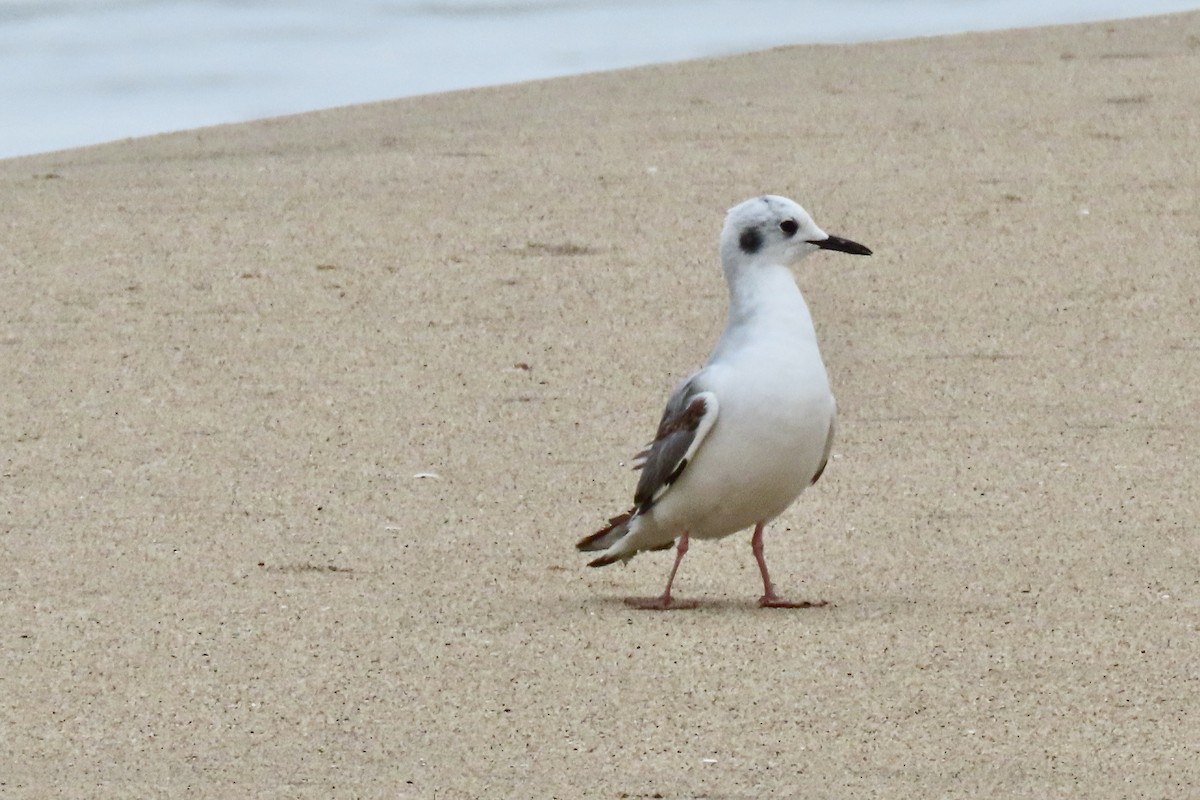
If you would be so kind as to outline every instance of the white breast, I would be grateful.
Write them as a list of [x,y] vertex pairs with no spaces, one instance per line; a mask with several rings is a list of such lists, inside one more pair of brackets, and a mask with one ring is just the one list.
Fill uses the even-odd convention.
[[718,538],[778,516],[803,492],[819,469],[835,412],[835,404],[816,342],[781,341],[776,338],[755,338],[759,345],[730,353],[706,370],[706,386],[720,399],[720,417],[691,464],[655,513],[665,525],[689,531],[694,538]]

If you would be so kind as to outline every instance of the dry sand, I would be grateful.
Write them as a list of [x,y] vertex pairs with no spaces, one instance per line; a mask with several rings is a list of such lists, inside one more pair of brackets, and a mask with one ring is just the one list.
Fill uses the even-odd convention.
[[[2,359],[0,786],[3,796],[801,798],[862,797],[1188,798],[1200,796],[1200,537],[1197,529],[1200,248],[1200,13],[1152,19],[853,46],[811,47],[397,101],[0,162]],[[843,412],[834,460],[821,483],[769,529],[766,545],[781,593],[831,602],[821,611],[763,610],[747,535],[695,546],[682,567],[678,594],[704,600],[696,612],[634,613],[619,598],[660,591],[672,555],[642,555],[627,569],[586,570],[572,543],[628,503],[635,478],[623,465],[649,435],[672,382],[701,362],[723,323],[725,296],[714,248],[725,208],[763,190],[797,197],[827,229],[873,246],[873,259],[818,254],[799,268]]]

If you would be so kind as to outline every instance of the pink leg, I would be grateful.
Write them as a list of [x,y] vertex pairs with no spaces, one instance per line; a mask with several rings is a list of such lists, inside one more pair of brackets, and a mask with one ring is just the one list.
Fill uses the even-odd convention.
[[765,524],[760,522],[756,527],[752,539],[752,549],[758,564],[764,584],[764,595],[758,600],[759,607],[782,608],[805,608],[822,607],[827,605],[827,601],[811,602],[807,601],[793,602],[785,600],[777,596],[769,576],[763,552],[763,544],[762,535]]
[[661,596],[652,598],[626,598],[625,603],[630,606],[642,610],[669,610],[695,608],[698,604],[694,601],[674,601],[671,595],[671,589],[679,566],[689,547],[688,535],[685,533],[677,542],[677,554],[669,576],[666,588]]

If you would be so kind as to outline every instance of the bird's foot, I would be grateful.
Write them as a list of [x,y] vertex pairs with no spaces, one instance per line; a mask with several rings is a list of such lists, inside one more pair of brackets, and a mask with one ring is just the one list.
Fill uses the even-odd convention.
[[640,610],[665,611],[697,608],[699,604],[695,601],[683,600],[678,600],[667,594],[649,598],[639,597],[631,597],[624,600],[627,606]]
[[759,607],[766,608],[789,608],[793,609],[816,608],[824,607],[828,605],[828,601],[801,601],[797,602],[789,601],[772,593],[763,595],[758,602]]

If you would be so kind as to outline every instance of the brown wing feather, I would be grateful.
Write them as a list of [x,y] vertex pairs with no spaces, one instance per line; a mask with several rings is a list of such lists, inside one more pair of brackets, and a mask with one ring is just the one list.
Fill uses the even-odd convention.
[[[686,454],[691,446],[701,421],[707,411],[707,403],[703,397],[688,398],[686,393],[680,392],[685,401],[672,415],[665,414],[660,424],[655,440],[643,454],[644,460],[641,465],[642,473],[635,492],[634,501],[639,513],[644,512],[651,507],[665,489],[677,480],[687,466]],[[668,411],[672,410],[669,404]]]
[[[635,494],[635,507],[627,512],[611,518],[607,526],[579,541],[576,546],[579,550],[594,551],[606,550],[627,533],[629,524],[635,516],[650,509],[666,489],[677,480],[687,466],[689,450],[698,445],[697,434],[706,416],[717,411],[716,400],[711,394],[696,391],[694,376],[678,387],[668,401],[653,442],[636,457],[640,461],[634,468],[643,470]],[[629,558],[629,554],[596,558],[588,566],[602,566]],[[667,549],[673,545],[673,540],[645,549],[654,550]]]

